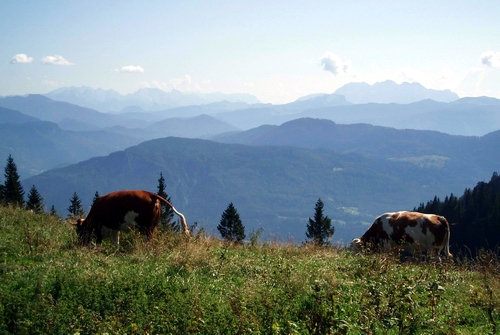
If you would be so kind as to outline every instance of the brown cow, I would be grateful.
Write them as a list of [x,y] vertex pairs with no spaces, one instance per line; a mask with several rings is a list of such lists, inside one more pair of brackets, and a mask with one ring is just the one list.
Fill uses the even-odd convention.
[[404,250],[411,253],[432,251],[437,258],[444,247],[446,257],[453,257],[449,251],[450,229],[450,225],[444,217],[433,214],[426,214],[414,212],[399,211],[401,212],[386,213],[378,216],[366,232],[359,238],[353,239],[351,243],[351,250],[358,250],[369,245],[375,248],[402,246]]
[[185,234],[190,235],[184,215],[176,210],[170,202],[158,195],[147,191],[135,190],[127,190],[109,193],[96,199],[88,215],[84,220],[78,219],[76,223],[76,228],[79,241],[83,244],[88,244],[94,235],[96,238],[96,243],[101,243],[102,239],[102,230],[104,226],[112,230],[112,234],[113,244],[119,244],[119,231],[134,227],[138,229],[147,241],[151,238],[155,228],[160,219],[162,202],[170,207],[180,217],[182,226]]

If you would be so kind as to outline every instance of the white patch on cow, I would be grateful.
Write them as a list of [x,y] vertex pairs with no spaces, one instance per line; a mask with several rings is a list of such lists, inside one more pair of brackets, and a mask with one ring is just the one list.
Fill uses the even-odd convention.
[[388,235],[388,239],[385,239],[380,242],[382,249],[390,250],[393,246],[397,244],[397,242],[393,241],[391,237],[393,233],[393,228],[390,224],[389,220],[393,214],[394,213],[387,213],[381,217],[382,227],[383,231]]
[[424,233],[422,228],[425,222],[429,220],[429,216],[424,216],[417,219],[417,225],[413,227],[409,226],[405,228],[405,234],[413,239],[414,243],[404,245],[406,250],[413,253],[418,252],[429,250],[433,249],[433,245],[435,237],[427,231]]
[[120,226],[120,230],[125,230],[133,228],[138,227],[138,225],[135,220],[139,215],[139,213],[132,211],[130,211],[126,213],[124,217],[124,221]]
[[382,223],[382,228],[384,232],[386,232],[388,236],[391,236],[393,229],[389,222],[390,216],[391,218],[392,213],[387,213],[380,217],[380,219]]
[[[412,253],[421,250],[428,250],[427,241],[428,237],[422,233],[422,228],[421,228],[424,218],[419,218],[416,226],[413,227],[409,226],[405,228],[404,233],[409,237],[413,239],[417,243],[403,243],[403,249],[407,251]],[[399,245],[403,241],[398,241],[394,240],[394,227],[391,226],[390,219],[396,214],[398,215],[392,219],[396,221],[400,219],[405,212],[400,211],[400,212],[391,213],[387,213],[380,217],[382,224],[382,228],[385,233],[389,236],[388,240],[381,241],[381,247],[391,247]],[[424,244],[420,243],[422,241],[426,242]],[[430,246],[432,246],[432,241]]]

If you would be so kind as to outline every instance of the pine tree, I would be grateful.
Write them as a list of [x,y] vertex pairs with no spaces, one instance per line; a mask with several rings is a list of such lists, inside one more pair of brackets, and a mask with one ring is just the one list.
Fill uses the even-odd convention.
[[36,213],[43,213],[44,211],[44,206],[43,199],[37,190],[35,186],[36,185],[33,185],[28,194],[28,200],[26,204],[27,209],[33,210]]
[[3,200],[8,204],[13,204],[21,206],[24,204],[24,191],[19,180],[20,179],[19,175],[17,171],[17,167],[11,155],[9,155],[5,169],[5,181],[4,185],[2,189],[2,194]]
[[93,199],[92,204],[92,206],[99,197],[99,195],[98,191],[96,191]]
[[322,246],[327,245],[334,233],[334,227],[331,226],[331,219],[323,215],[323,210],[324,204],[319,198],[315,206],[315,211],[314,220],[309,217],[309,222],[307,226],[307,230],[306,234],[307,238],[311,240],[315,245]]
[[68,211],[69,213],[68,218],[78,218],[82,217],[86,214],[85,213],[82,207],[81,201],[78,196],[76,192],[75,191],[70,201],[70,206],[68,207]]
[[56,210],[54,205],[52,205],[49,212],[49,215],[54,216],[59,216]]
[[[170,206],[162,206],[162,213],[160,219],[160,224],[164,227],[168,228],[175,232],[180,231],[180,227],[177,221],[173,221],[174,213]],[[165,199],[170,202],[171,202],[170,198],[167,194],[165,190],[166,190],[165,179],[160,171],[160,177],[158,180],[158,189],[157,194]]]
[[221,218],[220,223],[217,227],[221,235],[226,241],[233,242],[242,243],[245,237],[244,229],[245,229],[235,207],[231,202],[223,213]]

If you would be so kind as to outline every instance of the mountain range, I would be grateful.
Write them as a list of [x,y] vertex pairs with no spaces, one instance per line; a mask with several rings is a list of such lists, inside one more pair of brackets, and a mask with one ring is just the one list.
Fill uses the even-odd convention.
[[[227,125],[207,116],[200,116],[189,119],[171,119],[167,123],[167,127],[161,127],[161,122],[146,129],[137,129],[135,136],[130,136],[130,129],[115,127],[104,130],[82,131],[71,131],[60,128],[57,124],[41,120],[29,122],[15,123],[3,123],[0,117],[0,157],[7,157],[11,154],[15,159],[18,171],[24,179],[50,169],[76,163],[97,156],[102,156],[137,144],[151,138],[158,138],[167,133],[174,134],[188,138],[202,137],[204,133],[207,137],[217,130],[228,130]],[[0,109],[1,114],[5,109]]]
[[113,90],[94,89],[89,87],[64,87],[45,94],[51,99],[65,102],[97,110],[103,112],[118,112],[130,106],[135,106],[148,111],[155,111],[168,109],[183,106],[207,104],[220,101],[241,102],[248,104],[256,104],[261,102],[257,98],[248,94],[231,94],[213,93],[205,94],[190,92],[184,93],[175,89],[169,92],[156,88],[143,88],[133,93],[129,94],[123,95]]
[[481,137],[454,136],[430,131],[401,130],[365,125],[339,125],[327,120],[299,119],[277,127],[268,126],[256,131],[245,132],[251,140],[248,144],[218,143],[213,141],[170,137],[148,141],[103,157],[98,157],[63,168],[50,170],[24,180],[24,187],[35,185],[49,206],[53,205],[63,214],[74,191],[78,192],[87,211],[96,191],[102,194],[118,189],[142,189],[155,190],[160,171],[165,179],[168,193],[177,209],[184,213],[191,223],[196,222],[210,233],[216,234],[215,228],[222,212],[230,202],[234,203],[248,230],[264,228],[268,237],[288,238],[295,241],[303,240],[307,218],[313,215],[314,204],[320,197],[324,202],[327,213],[333,220],[337,230],[335,240],[346,241],[360,234],[377,214],[387,211],[410,210],[437,195],[459,194],[479,180],[487,179],[498,167],[500,152],[496,149],[500,139],[500,131]]
[[94,130],[102,128],[118,126],[132,129],[145,128],[155,122],[171,118],[184,118],[198,116],[204,114],[209,115],[234,128],[245,130],[268,124],[278,125],[294,119],[308,117],[328,119],[341,124],[364,123],[402,129],[434,130],[456,135],[481,136],[500,128],[500,100],[486,97],[464,98],[449,102],[436,101],[429,98],[442,94],[442,100],[449,100],[454,97],[446,91],[438,91],[426,89],[419,84],[385,82],[372,85],[357,83],[346,85],[338,90],[346,90],[350,87],[358,87],[359,97],[369,96],[374,88],[383,95],[393,94],[394,100],[403,95],[390,92],[405,92],[409,95],[416,91],[419,97],[427,97],[427,99],[406,104],[396,103],[367,103],[353,104],[347,100],[345,96],[336,93],[308,96],[291,103],[279,105],[270,104],[222,101],[206,104],[185,106],[155,111],[149,111],[137,106],[128,106],[118,114],[103,113],[89,108],[54,100],[38,95],[30,95],[26,97],[10,97],[0,98],[0,106],[21,112],[44,120],[58,123],[65,130]]
[[55,123],[44,121],[34,121],[36,122],[13,123],[0,123],[0,157],[7,159],[9,154],[14,157],[19,173],[23,178],[38,174],[49,169],[75,163],[92,157],[105,155],[115,151],[123,149],[140,142],[139,140],[131,137],[99,130],[78,132],[63,130]]
[[[230,202],[234,203],[248,231],[263,227],[267,237],[303,241],[308,217],[312,216],[317,198],[324,200],[326,214],[333,219],[336,230],[333,240],[345,242],[359,235],[380,212],[413,208],[437,195],[459,194],[479,181],[488,179],[494,171],[498,171],[500,131],[500,100],[486,97],[454,99],[448,92],[436,92],[424,89],[425,100],[410,103],[382,102],[359,103],[347,92],[306,96],[288,104],[277,105],[228,100],[156,110],[146,106],[129,105],[115,113],[108,113],[39,95],[19,96],[0,98],[0,158],[12,154],[27,190],[35,185],[49,207],[53,205],[64,216],[73,192],[78,192],[87,211],[96,191],[102,194],[118,189],[133,188],[155,191],[160,172],[165,176],[168,193],[176,207],[186,215],[190,224],[194,222],[216,236],[215,228],[222,212]],[[421,85],[403,85],[387,82],[382,85],[353,85],[360,89],[358,99],[374,90],[388,89],[420,97]],[[108,101],[117,92],[101,91],[101,101]],[[143,90],[142,97],[162,92]]]
[[[83,87],[69,87],[59,88],[44,95],[49,98],[97,110],[103,112],[120,112],[127,107],[134,106],[146,111],[157,111],[180,107],[209,104],[223,101],[241,103],[252,105],[262,103],[255,97],[248,94],[234,94],[212,93],[205,94],[192,92],[181,92],[175,89],[169,92],[156,88],[143,88],[133,93],[123,95],[113,90],[94,89],[85,86]],[[320,99],[322,95],[330,95],[343,104],[378,103],[393,103],[406,104],[427,99],[443,102],[452,102],[459,98],[457,94],[447,90],[438,90],[428,89],[418,83],[411,83],[405,82],[398,84],[389,80],[384,82],[376,83],[372,85],[360,82],[347,84],[338,89],[332,94],[317,94],[301,98],[295,102],[301,102],[309,100]],[[315,107],[328,107],[315,104]]]
[[500,100],[486,97],[464,98],[448,103],[426,100],[408,104],[388,104],[374,103],[341,105],[326,107],[310,108],[294,113],[287,113],[284,105],[261,107],[220,113],[213,116],[243,130],[247,130],[263,125],[278,125],[294,119],[306,117],[328,119],[338,123],[345,124],[364,123],[401,129],[433,130],[455,135],[478,136],[500,129]]
[[94,130],[100,128],[108,127],[117,125],[127,127],[146,126],[148,123],[139,119],[124,118],[118,115],[108,113],[104,113],[88,108],[64,102],[53,100],[42,95],[33,94],[25,96],[12,96],[0,98],[0,106],[6,108],[16,110],[26,115],[34,117],[44,121],[48,121],[58,123],[69,120],[79,123],[87,128],[82,130]]
[[376,103],[390,103],[407,104],[424,100],[429,99],[442,102],[452,102],[460,98],[457,94],[449,90],[438,90],[428,89],[416,82],[410,83],[405,81],[401,84],[397,84],[393,81],[388,80],[383,82],[376,83],[372,85],[365,83],[349,83],[336,90],[335,93],[344,96],[350,102],[355,104]]

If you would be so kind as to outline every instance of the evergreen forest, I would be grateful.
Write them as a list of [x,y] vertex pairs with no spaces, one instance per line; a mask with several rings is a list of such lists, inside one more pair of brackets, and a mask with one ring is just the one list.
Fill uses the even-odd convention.
[[452,253],[458,253],[463,256],[472,255],[476,255],[480,249],[492,250],[497,251],[500,244],[500,178],[497,172],[494,172],[489,182],[480,182],[472,189],[466,189],[461,197],[451,194],[441,201],[437,196],[425,204],[423,203],[415,210],[421,212],[439,214],[445,216],[451,225],[451,243]]

